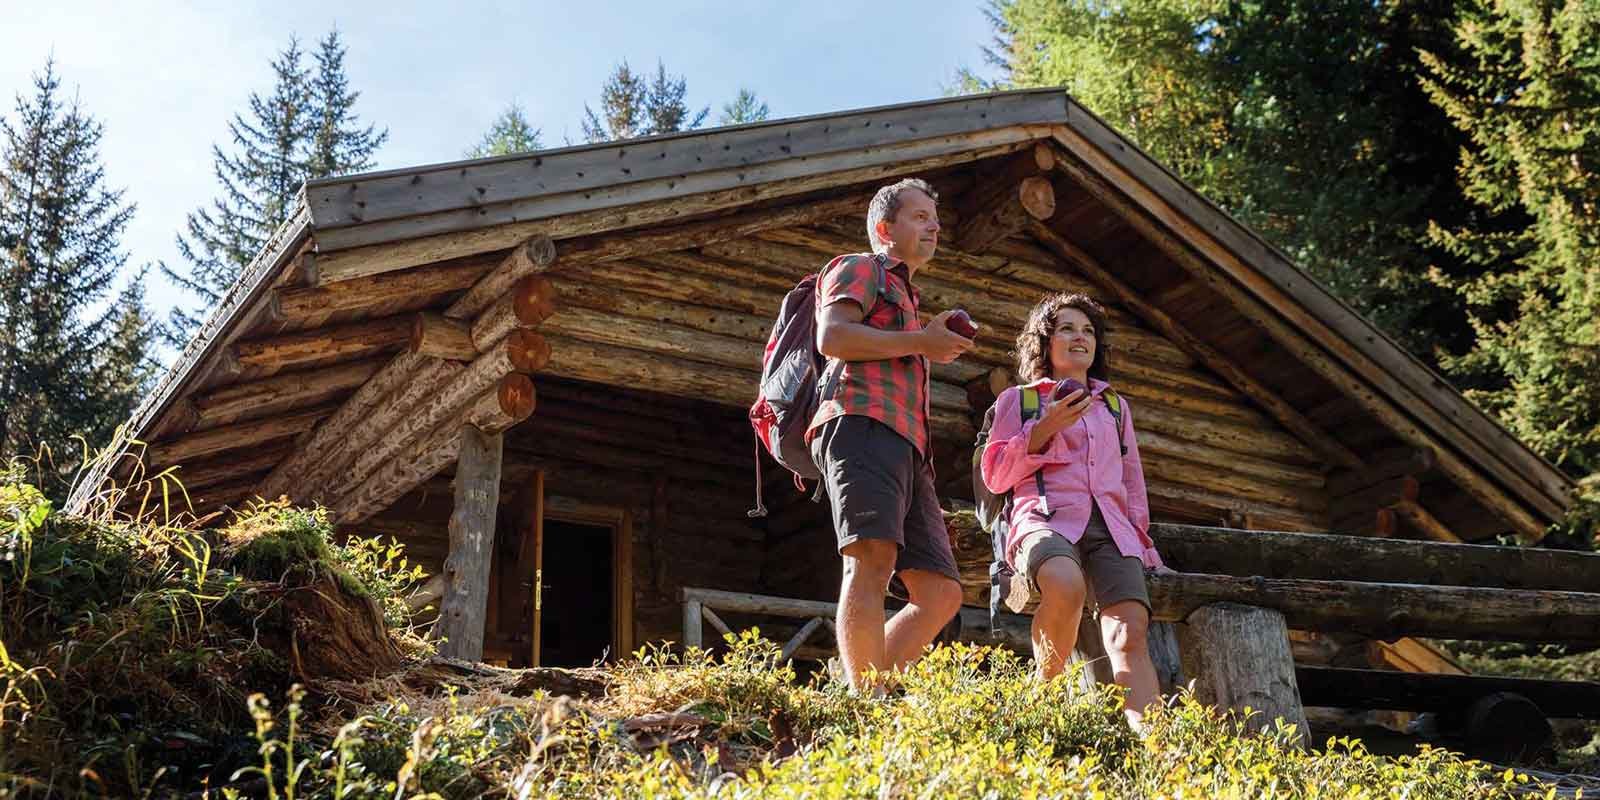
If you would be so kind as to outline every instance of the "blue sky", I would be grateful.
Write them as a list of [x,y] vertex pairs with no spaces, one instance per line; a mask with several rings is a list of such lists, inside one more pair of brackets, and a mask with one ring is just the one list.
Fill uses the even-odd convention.
[[[0,88],[6,92],[2,112],[9,120],[17,93],[31,93],[31,76],[53,55],[64,84],[105,127],[101,151],[109,182],[139,207],[124,239],[130,266],[161,260],[178,261],[173,239],[188,212],[215,194],[210,145],[227,141],[226,123],[254,91],[271,91],[270,61],[293,34],[310,43],[336,25],[348,44],[347,71],[362,96],[357,112],[391,131],[377,166],[386,168],[457,159],[510,101],[521,103],[549,147],[580,140],[584,103],[596,104],[600,86],[616,64],[626,59],[634,68],[653,69],[658,58],[687,79],[690,102],[717,110],[743,86],[754,89],[779,118],[941,96],[960,67],[983,69],[982,47],[992,34],[978,0],[843,2],[504,2],[462,3],[351,2],[290,0],[194,4],[137,0],[115,2],[0,0]],[[155,275],[149,300],[159,309],[181,297]]]

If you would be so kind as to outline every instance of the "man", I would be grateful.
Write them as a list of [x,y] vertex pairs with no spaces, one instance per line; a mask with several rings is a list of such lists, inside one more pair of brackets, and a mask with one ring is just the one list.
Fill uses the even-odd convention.
[[[935,491],[929,459],[929,360],[949,364],[972,346],[972,341],[946,328],[947,310],[922,328],[917,315],[919,296],[911,280],[935,255],[939,231],[935,191],[923,180],[907,179],[878,190],[868,209],[867,232],[874,253],[837,256],[823,271],[817,293],[818,349],[826,358],[818,411],[806,433],[831,505],[843,572],[837,623],[840,652],[846,676],[856,690],[883,690],[870,676],[901,668],[915,659],[959,609],[962,596],[958,572]],[[885,623],[884,598],[891,577],[903,585],[910,603]]]

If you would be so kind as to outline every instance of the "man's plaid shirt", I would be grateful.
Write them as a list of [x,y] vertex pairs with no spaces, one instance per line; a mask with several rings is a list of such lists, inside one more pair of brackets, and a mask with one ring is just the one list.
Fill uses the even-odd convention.
[[[881,422],[911,442],[924,458],[928,457],[929,435],[928,423],[929,371],[927,359],[921,355],[874,361],[846,361],[828,358],[821,380],[819,408],[808,429],[808,438],[825,422],[843,415],[863,415]],[[822,270],[816,302],[819,327],[823,309],[836,302],[852,299],[867,313],[862,322],[876,329],[895,331],[916,331],[922,329],[918,315],[919,294],[910,281],[909,270],[904,263],[885,255],[855,254],[837,256]]]

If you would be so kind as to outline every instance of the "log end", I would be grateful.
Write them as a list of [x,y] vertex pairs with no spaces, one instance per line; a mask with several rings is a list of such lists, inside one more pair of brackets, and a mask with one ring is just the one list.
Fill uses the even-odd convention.
[[497,388],[497,397],[500,409],[508,416],[517,420],[525,419],[532,414],[536,407],[537,394],[534,384],[528,376],[518,373],[513,373],[501,378]]
[[1043,177],[1036,176],[1024,179],[1019,186],[1019,197],[1024,210],[1034,219],[1042,221],[1047,220],[1054,215],[1056,208],[1054,189],[1049,180]]
[[526,329],[519,329],[512,332],[507,338],[508,353],[512,365],[520,372],[536,372],[542,369],[548,364],[551,354],[551,347],[548,341],[537,332]]
[[1055,156],[1052,148],[1044,142],[1040,142],[1034,146],[1031,153],[1035,166],[1042,172],[1049,172],[1054,168],[1055,162]]
[[532,237],[522,245],[526,258],[538,269],[548,269],[556,260],[556,248],[553,240],[548,235],[540,234]]
[[555,284],[547,277],[540,275],[533,275],[519,281],[513,296],[513,309],[520,324],[529,327],[536,326],[555,313],[559,294]]

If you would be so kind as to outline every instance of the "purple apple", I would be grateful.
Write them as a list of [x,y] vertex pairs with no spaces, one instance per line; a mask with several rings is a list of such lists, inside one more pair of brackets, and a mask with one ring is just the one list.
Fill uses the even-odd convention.
[[1072,378],[1065,378],[1057,384],[1052,395],[1052,401],[1060,401],[1071,394],[1076,391],[1082,390],[1086,391],[1087,387],[1082,383]]
[[969,315],[962,309],[956,309],[946,320],[946,328],[968,339],[974,338],[978,332],[978,328]]

